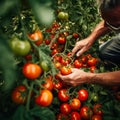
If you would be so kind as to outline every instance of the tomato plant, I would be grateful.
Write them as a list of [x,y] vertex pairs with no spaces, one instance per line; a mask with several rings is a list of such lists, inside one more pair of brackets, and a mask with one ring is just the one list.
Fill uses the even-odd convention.
[[83,102],[87,100],[89,95],[88,91],[85,89],[80,89],[78,92],[78,96],[79,100]]
[[10,46],[14,54],[15,53],[17,55],[21,56],[25,56],[26,55],[30,52],[31,48],[31,47],[30,43],[26,40],[20,40],[19,38],[15,37],[14,37],[10,40],[9,44],[10,42]]
[[36,95],[35,102],[36,104],[40,106],[44,106],[45,107],[51,105],[51,104],[53,100],[53,95],[51,91],[46,89],[45,90],[41,90],[39,95],[37,97]]
[[28,63],[24,64],[24,65],[22,69],[22,71],[25,77],[32,80],[37,78],[42,74],[42,70],[40,66],[36,64],[32,63]]
[[12,101],[18,104],[22,104],[26,102],[27,96],[27,90],[26,86],[22,85],[17,86],[13,91],[12,94]]

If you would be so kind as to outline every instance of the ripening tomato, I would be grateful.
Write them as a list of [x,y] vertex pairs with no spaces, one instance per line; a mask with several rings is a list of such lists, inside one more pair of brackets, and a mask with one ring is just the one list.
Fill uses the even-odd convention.
[[92,110],[90,110],[92,109],[87,106],[83,106],[80,110],[80,115],[82,119],[86,120],[90,120],[93,114]]
[[41,90],[39,95],[35,98],[35,103],[40,106],[44,106],[45,107],[51,105],[53,100],[53,95],[51,91],[46,89],[42,90]]
[[26,102],[28,91],[27,93],[27,89],[26,86],[22,85],[21,85],[19,86],[18,86],[13,90],[12,95],[12,101],[18,104],[22,104]]
[[93,57],[91,57],[88,61],[88,63],[87,61],[88,66],[96,66],[97,62],[97,59]]
[[99,115],[103,115],[102,105],[98,103],[93,106],[93,110],[94,114]]
[[91,120],[102,120],[102,116],[98,115],[93,115]]
[[60,73],[63,75],[67,75],[71,73],[72,73],[71,67],[68,66],[64,66],[60,68]]
[[62,36],[63,37],[58,37],[57,41],[58,41],[59,44],[65,44],[66,42],[66,38]]
[[34,41],[37,46],[40,46],[38,45],[42,44],[43,40],[43,35],[41,31],[39,30],[38,30],[34,32],[30,34],[29,33],[29,37]]
[[67,103],[62,103],[60,106],[60,112],[66,115],[67,115],[71,112],[71,108],[69,104]]
[[81,103],[79,99],[77,98],[73,98],[70,103],[71,109],[73,110],[77,110],[81,107]]
[[72,111],[74,112],[71,112],[70,120],[81,120],[80,114],[76,111]]
[[53,88],[53,84],[52,77],[50,76],[46,78],[45,79],[45,83],[41,85],[45,88],[44,89],[50,90],[50,92]]
[[58,92],[58,96],[59,100],[60,100],[64,102],[68,101],[70,96],[69,95],[67,92],[67,89],[60,89]]
[[89,95],[87,90],[85,89],[80,89],[78,92],[78,99],[83,102],[87,100]]
[[22,71],[25,77],[32,80],[37,78],[42,74],[42,70],[40,66],[36,64],[32,63],[28,63],[24,64],[24,65],[22,69]]
[[115,96],[118,101],[120,101],[120,91],[117,91],[115,94]]

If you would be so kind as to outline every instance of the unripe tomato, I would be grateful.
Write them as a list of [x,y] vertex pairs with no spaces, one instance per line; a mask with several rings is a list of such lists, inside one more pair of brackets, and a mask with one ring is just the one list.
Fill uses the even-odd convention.
[[88,99],[88,95],[89,95],[87,90],[85,89],[80,89],[78,92],[78,99],[83,102],[87,100]]
[[32,80],[37,78],[42,74],[42,70],[40,66],[36,64],[32,63],[27,63],[25,64],[24,65],[22,71],[25,77]]
[[53,95],[51,91],[46,89],[45,90],[41,90],[40,95],[39,95],[35,98],[35,102],[37,105],[46,107],[50,105],[51,105],[51,104],[53,100]]
[[31,47],[30,43],[26,40],[21,40],[16,37],[15,37],[11,39],[10,42],[10,46],[14,54],[21,56],[25,56],[26,55],[30,52],[31,48]]
[[29,37],[34,41],[37,46],[39,46],[43,41],[43,35],[41,31],[39,30],[38,30],[34,32],[30,34],[29,33]]
[[50,63],[46,60],[42,60],[41,62],[40,60],[40,65],[43,70],[47,72],[50,70]]
[[28,92],[27,94],[27,90],[26,86],[22,85],[18,86],[13,90],[12,95],[12,101],[18,104],[22,104],[26,102],[27,96]]
[[61,20],[68,20],[69,15],[67,14],[69,13],[63,12],[62,11],[58,13],[58,18]]

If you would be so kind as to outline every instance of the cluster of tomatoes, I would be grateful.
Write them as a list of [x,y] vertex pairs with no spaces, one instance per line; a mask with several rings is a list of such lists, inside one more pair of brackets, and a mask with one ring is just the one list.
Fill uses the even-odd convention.
[[[57,97],[58,101],[60,104],[56,113],[56,120],[63,120],[61,119],[70,120],[79,120],[83,119],[86,120],[90,119],[95,120],[102,120],[102,113],[101,109],[97,110],[99,105],[100,108],[101,106],[100,104],[94,105],[98,107],[93,107],[92,109],[87,105],[84,103],[88,100],[89,94],[88,90],[84,88],[77,89],[74,89],[72,93],[70,89],[72,88],[72,87],[65,85],[59,78],[57,74],[58,73],[60,72],[62,75],[66,75],[72,73],[71,68],[74,67],[79,69],[80,68],[90,68],[91,73],[92,72],[96,69],[97,61],[98,63],[97,58],[93,57],[91,54],[83,55],[82,57],[78,58],[71,58],[71,54],[66,47],[66,45],[68,41],[67,37],[70,35],[72,39],[76,40],[79,36],[80,35],[76,33],[72,33],[72,34],[67,31],[58,32],[60,28],[60,24],[56,22],[54,22],[51,28],[48,29],[44,32],[49,33],[47,37],[44,38],[42,32],[39,30],[35,31],[34,33],[28,34],[29,41],[27,41],[21,40],[16,37],[10,41],[11,48],[15,54],[16,55],[22,56],[24,60],[24,63],[22,67],[22,74],[25,79],[23,83],[19,85],[13,90],[12,95],[12,100],[17,104],[32,104],[30,103],[34,101],[34,105],[35,104],[39,106],[46,107],[52,106],[53,103],[54,105],[54,98]],[[51,52],[49,56],[51,57],[51,62],[44,59],[44,60],[41,59],[39,50],[42,44],[43,44],[50,47]],[[49,64],[53,64],[57,72],[57,73],[53,74],[50,67],[49,68]]]

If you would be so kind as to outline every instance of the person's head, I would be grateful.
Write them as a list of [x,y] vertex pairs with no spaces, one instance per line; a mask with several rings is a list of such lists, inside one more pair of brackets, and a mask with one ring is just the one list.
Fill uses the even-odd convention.
[[97,0],[98,3],[100,7],[100,10],[102,18],[109,23],[109,24],[114,26],[117,27],[119,26],[120,28],[120,0]]

